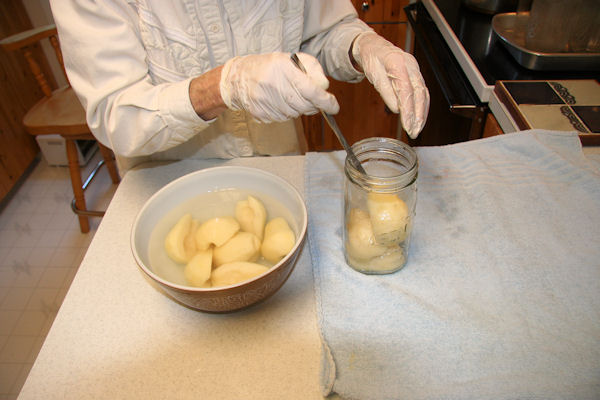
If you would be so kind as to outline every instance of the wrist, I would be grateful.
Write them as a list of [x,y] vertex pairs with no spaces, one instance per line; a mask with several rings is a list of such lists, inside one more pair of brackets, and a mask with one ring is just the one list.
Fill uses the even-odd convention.
[[357,39],[361,35],[357,35],[353,40],[350,47],[348,51],[348,55],[352,65],[356,70],[362,73],[364,72],[361,67],[357,60],[358,56],[358,52],[356,57],[355,58],[354,51]]
[[[349,52],[351,61],[357,70],[364,74],[363,50],[363,46],[368,47],[372,47],[369,42],[374,41],[379,42],[379,40],[386,40],[381,37],[373,30],[368,30],[360,33],[355,37],[350,48]],[[359,67],[356,68],[355,63]]]
[[189,88],[189,95],[191,104],[198,116],[205,120],[210,120],[215,118],[226,110],[227,107],[222,98],[220,90],[220,82],[222,67],[221,65],[191,80]]

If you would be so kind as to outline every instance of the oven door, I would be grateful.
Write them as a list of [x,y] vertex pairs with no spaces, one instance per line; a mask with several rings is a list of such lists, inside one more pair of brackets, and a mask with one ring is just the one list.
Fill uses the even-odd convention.
[[444,145],[481,138],[488,110],[487,103],[481,103],[463,71],[425,7],[421,2],[416,2],[404,8],[415,37],[413,54],[417,60],[423,76],[430,93],[430,109],[426,125],[417,139],[408,141],[411,145],[422,146]]

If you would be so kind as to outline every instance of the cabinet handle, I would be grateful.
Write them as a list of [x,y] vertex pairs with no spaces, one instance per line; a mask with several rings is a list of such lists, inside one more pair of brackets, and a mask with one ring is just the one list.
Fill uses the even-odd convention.
[[369,8],[369,2],[367,1],[363,1],[362,4],[362,9],[363,11],[367,11]]

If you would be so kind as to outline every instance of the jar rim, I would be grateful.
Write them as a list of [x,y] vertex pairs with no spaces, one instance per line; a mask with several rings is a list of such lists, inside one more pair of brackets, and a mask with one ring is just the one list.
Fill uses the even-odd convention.
[[[352,145],[352,149],[358,159],[361,163],[367,162],[377,156],[402,165],[405,171],[397,174],[386,176],[380,176],[372,174],[359,172],[347,156],[345,160],[345,171],[348,178],[354,183],[369,191],[388,192],[392,192],[406,187],[415,182],[418,174],[418,158],[414,149],[407,144],[397,139],[382,137],[371,137],[358,141]],[[401,159],[402,163],[398,163]]]

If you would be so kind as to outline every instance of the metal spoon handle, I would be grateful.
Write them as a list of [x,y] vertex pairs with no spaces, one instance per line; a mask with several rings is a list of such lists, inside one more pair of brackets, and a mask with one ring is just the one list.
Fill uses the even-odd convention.
[[[364,174],[367,174],[360,162],[347,142],[341,131],[338,126],[333,116],[327,113],[322,110],[319,110],[328,124],[345,150],[352,165],[359,171]],[[306,74],[307,72],[297,55],[292,52],[291,57],[292,62],[303,72]]]
[[357,170],[366,175],[367,174],[360,162],[347,142],[345,138],[342,134],[334,118],[329,114],[321,110],[321,113],[328,124],[335,134],[340,143],[341,143],[347,154],[351,163]]

